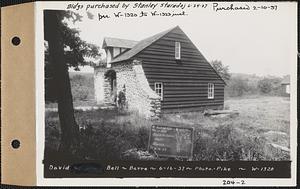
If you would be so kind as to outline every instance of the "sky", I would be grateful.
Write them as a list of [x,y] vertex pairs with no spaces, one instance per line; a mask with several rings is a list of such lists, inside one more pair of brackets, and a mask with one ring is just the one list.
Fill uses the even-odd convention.
[[[229,65],[229,71],[233,73],[238,73],[255,74],[261,76],[273,75],[274,76],[283,76],[290,73],[290,65],[295,60],[296,52],[297,32],[296,3],[280,3],[249,3],[250,6],[261,5],[271,5],[275,4],[278,6],[277,10],[223,11],[215,11],[211,8],[201,9],[190,9],[186,10],[187,16],[167,17],[157,17],[149,16],[141,18],[113,18],[113,12],[119,12],[113,9],[108,10],[92,9],[88,11],[90,15],[94,15],[93,19],[88,18],[86,11],[78,11],[83,17],[83,21],[70,24],[70,27],[77,28],[80,32],[80,37],[88,42],[101,46],[104,37],[114,37],[135,40],[141,40],[178,25],[187,35],[208,61],[219,60],[225,65]],[[131,9],[127,8],[126,12],[138,13],[142,10],[148,12],[154,11],[151,9]],[[166,12],[181,12],[181,9],[174,9],[166,8],[155,10]],[[99,20],[98,14],[104,15],[108,15],[112,18],[106,18]],[[92,68],[85,68],[81,71],[91,72]],[[245,5],[242,3],[237,3],[237,5]]]

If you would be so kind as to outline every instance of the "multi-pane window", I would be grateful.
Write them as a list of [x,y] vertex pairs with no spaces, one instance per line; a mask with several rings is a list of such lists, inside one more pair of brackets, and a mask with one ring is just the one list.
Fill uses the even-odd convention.
[[161,98],[162,101],[163,99],[163,86],[162,82],[155,82],[154,87],[155,85],[155,91]]
[[175,42],[175,59],[179,59],[177,60],[181,59],[181,46],[180,42]]
[[213,99],[214,97],[214,84],[212,83],[208,83],[208,99]]

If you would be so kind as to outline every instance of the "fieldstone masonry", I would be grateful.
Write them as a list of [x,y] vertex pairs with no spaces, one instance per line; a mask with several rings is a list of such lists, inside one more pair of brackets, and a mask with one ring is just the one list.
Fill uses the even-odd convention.
[[105,67],[101,66],[94,68],[94,85],[95,97],[97,104],[104,104],[105,95],[104,92],[104,87],[105,79],[104,75],[107,70]]
[[110,84],[109,79],[105,78],[105,74],[109,69],[105,67],[102,66],[100,67],[95,68],[94,75],[94,83],[95,93],[95,97],[97,104],[105,105],[106,104],[110,104],[112,103],[111,98],[111,88]]
[[[128,62],[118,63],[114,63],[110,69],[116,70],[117,94],[125,89],[126,102],[128,107],[128,111],[138,111],[139,114],[143,115],[147,118],[154,119],[158,119],[161,114],[161,100],[160,96],[155,93],[150,87],[144,72],[141,61],[136,60]],[[109,97],[107,91],[109,89],[109,82],[104,79],[104,75],[108,68],[95,68],[95,96],[98,104],[105,103]]]
[[148,109],[150,109],[150,116],[155,119],[159,118],[161,113],[161,99],[150,87],[147,79],[144,72],[141,61],[134,60],[133,63],[133,69],[136,76],[136,80],[138,81],[138,85],[144,95],[145,96],[143,96],[148,103],[147,106],[149,106]]
[[109,104],[114,102],[111,100],[111,88],[110,84],[109,79],[104,79],[104,104]]

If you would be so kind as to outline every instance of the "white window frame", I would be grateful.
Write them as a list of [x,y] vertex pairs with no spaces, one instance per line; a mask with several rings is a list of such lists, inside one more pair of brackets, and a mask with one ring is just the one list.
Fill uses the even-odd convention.
[[181,58],[181,43],[179,42],[175,42],[175,59],[180,60]]
[[[163,99],[163,83],[161,82],[155,82],[154,85],[154,89],[155,93],[159,95],[161,98],[162,101]],[[159,91],[160,89],[160,93]]]
[[212,83],[208,83],[208,99],[214,99],[214,84]]

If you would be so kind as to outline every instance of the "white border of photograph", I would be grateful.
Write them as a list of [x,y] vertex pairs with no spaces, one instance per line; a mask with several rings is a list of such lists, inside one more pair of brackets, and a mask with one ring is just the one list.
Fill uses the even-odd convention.
[[[202,178],[125,178],[121,179],[117,178],[56,178],[47,179],[43,177],[43,160],[45,136],[45,120],[44,83],[44,48],[43,11],[44,9],[65,10],[68,3],[76,3],[75,1],[69,2],[65,2],[35,2],[35,19],[36,25],[35,32],[36,39],[35,43],[36,55],[36,66],[35,70],[36,78],[36,134],[37,138],[36,145],[36,153],[37,159],[36,163],[37,171],[37,185],[40,186],[222,186],[223,180],[234,180],[236,181],[245,180],[245,186],[296,186],[296,159],[297,155],[296,151],[297,145],[297,2],[272,2],[272,4],[277,4],[279,7],[283,4],[289,4],[291,7],[290,16],[291,14],[291,22],[294,22],[295,30],[291,32],[296,42],[291,47],[290,56],[292,61],[290,62],[291,78],[290,128],[290,132],[291,164],[291,179],[280,179],[276,178],[272,179],[264,178]],[[271,2],[256,2],[256,4],[267,4]],[[81,1],[80,3],[85,4],[90,3]],[[255,2],[249,2],[250,4]]]

